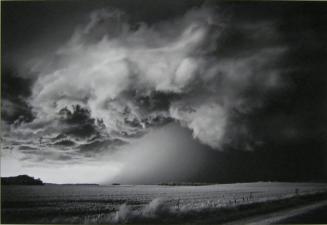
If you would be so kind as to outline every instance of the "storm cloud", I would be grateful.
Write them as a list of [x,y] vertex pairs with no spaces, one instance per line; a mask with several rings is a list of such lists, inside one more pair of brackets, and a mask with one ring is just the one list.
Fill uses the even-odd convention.
[[[106,7],[102,6],[87,13],[86,19],[72,26],[72,31],[64,41],[54,41],[63,39],[54,28],[52,37],[47,39],[57,44],[43,48],[42,41],[37,40],[39,47],[28,46],[31,55],[22,54],[19,59],[25,62],[17,68],[18,73],[6,72],[2,97],[2,134],[4,149],[11,149],[18,152],[23,161],[53,163],[61,163],[99,160],[107,154],[114,158],[126,151],[135,156],[132,162],[139,158],[135,152],[146,155],[153,151],[160,155],[161,150],[153,149],[155,145],[151,144],[151,149],[132,151],[136,141],[151,139],[151,133],[159,134],[161,130],[181,136],[190,135],[193,140],[185,138],[207,154],[235,154],[234,151],[249,152],[264,148],[269,153],[273,142],[290,144],[301,139],[320,141],[318,137],[324,135],[325,129],[315,124],[312,119],[317,110],[317,104],[313,104],[311,115],[305,108],[310,106],[303,99],[310,100],[310,92],[304,80],[308,79],[309,84],[318,84],[309,79],[306,73],[317,73],[311,68],[321,68],[318,61],[305,64],[306,60],[301,58],[301,54],[308,54],[322,44],[306,19],[301,26],[296,20],[287,20],[291,6],[284,11],[278,5],[272,8],[258,4],[258,10],[250,17],[251,9],[243,13],[242,4],[212,3],[192,4],[180,10],[172,4],[167,4],[177,12],[171,16],[158,15],[157,19],[139,15],[128,7]],[[289,21],[302,32],[304,38],[298,40],[294,32],[288,29],[285,21]],[[21,90],[17,93],[10,93],[14,86]],[[127,177],[132,167],[123,170]],[[176,154],[188,154],[183,151],[176,150]],[[125,164],[132,164],[124,157]],[[326,81],[321,77],[321,86]],[[309,42],[317,45],[308,47]],[[167,148],[175,149],[167,143]],[[22,69],[26,69],[26,73],[22,74]],[[323,89],[318,85],[317,91]],[[301,52],[303,45],[306,50]],[[167,154],[174,155],[170,150]],[[209,149],[214,153],[207,153]]]
[[[276,63],[287,48],[277,44],[258,49],[247,49],[247,52],[240,52],[233,58],[221,56],[215,52],[228,23],[219,17],[219,11],[206,7],[191,9],[181,17],[149,26],[145,23],[130,24],[125,13],[118,10],[99,10],[91,13],[89,22],[77,28],[68,42],[58,49],[51,58],[51,63],[42,63],[46,68],[39,68],[38,77],[32,88],[32,93],[28,101],[36,117],[32,123],[22,125],[34,131],[37,126],[39,136],[61,132],[75,137],[86,138],[101,132],[113,138],[136,135],[154,124],[159,125],[173,119],[193,131],[194,138],[214,149],[222,150],[228,128],[233,122],[232,111],[247,113],[262,104],[261,94],[279,87],[281,82],[280,69]],[[273,33],[274,24],[250,24],[242,27],[243,34],[254,41],[266,38],[267,33]],[[36,125],[39,123],[48,123],[47,130]],[[247,94],[253,90],[260,94]],[[73,141],[60,143],[73,145]]]

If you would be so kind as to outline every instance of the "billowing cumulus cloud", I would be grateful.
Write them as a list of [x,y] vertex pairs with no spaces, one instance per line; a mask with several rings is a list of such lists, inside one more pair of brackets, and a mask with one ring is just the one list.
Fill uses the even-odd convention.
[[[229,35],[231,25],[214,9],[202,7],[190,10],[183,16],[167,21],[149,25],[145,23],[132,23],[124,12],[116,10],[101,10],[93,12],[87,25],[77,27],[71,38],[54,52],[52,57],[40,58],[38,63],[33,66],[38,75],[27,102],[32,109],[35,119],[31,122],[23,122],[15,126],[11,125],[5,135],[7,141],[11,142],[19,140],[25,147],[20,146],[21,151],[28,151],[40,155],[35,149],[45,146],[51,155],[53,149],[66,150],[59,160],[68,160],[74,158],[76,153],[86,158],[95,153],[114,151],[134,139],[143,136],[153,127],[161,126],[173,120],[191,130],[194,138],[215,150],[223,150],[224,144],[232,144],[235,132],[230,131],[232,126],[238,126],[234,115],[249,113],[263,104],[263,96],[280,87],[282,83],[278,61],[286,49],[273,39],[278,39],[273,23],[261,24],[241,25],[241,37],[245,37],[253,42],[261,42],[268,38],[270,45],[260,48],[232,49],[235,54],[231,56],[220,51],[224,46],[224,38]],[[245,136],[247,132],[245,127],[240,125]]]

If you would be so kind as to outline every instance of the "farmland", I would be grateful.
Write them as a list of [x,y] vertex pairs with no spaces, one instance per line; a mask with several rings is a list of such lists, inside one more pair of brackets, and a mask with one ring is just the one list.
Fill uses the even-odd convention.
[[222,184],[199,186],[173,186],[151,185],[116,185],[100,186],[78,185],[56,185],[34,186],[2,186],[1,194],[2,208],[2,222],[9,223],[120,223],[152,221],[161,222],[169,215],[172,221],[193,219],[198,215],[198,219],[205,215],[206,219],[212,215],[216,217],[234,214],[236,208],[243,208],[264,203],[271,203],[287,199],[298,198],[326,193],[327,185],[323,183],[289,183],[267,182],[258,182],[256,183]]

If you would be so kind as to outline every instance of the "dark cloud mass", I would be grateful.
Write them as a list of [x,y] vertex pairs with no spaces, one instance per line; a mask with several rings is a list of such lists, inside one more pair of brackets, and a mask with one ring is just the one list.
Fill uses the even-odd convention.
[[[66,162],[80,163],[99,159],[108,154],[125,165],[116,181],[147,183],[174,180],[225,182],[259,180],[321,180],[327,177],[326,126],[326,92],[327,80],[325,75],[326,43],[327,33],[324,28],[327,14],[326,3],[279,3],[275,2],[255,3],[217,3],[213,1],[144,1],[140,10],[132,1],[87,2],[82,1],[80,5],[64,2],[3,3],[3,25],[2,54],[4,58],[2,69],[2,99],[1,103],[3,150],[10,149],[24,155],[22,161],[61,163]],[[41,21],[39,15],[27,16],[43,8],[49,14]],[[29,23],[35,26],[26,32],[24,44],[20,35]],[[188,155],[189,163],[182,163],[175,158]],[[64,23],[70,14],[73,19]],[[170,170],[163,167],[171,163]],[[166,154],[166,160],[158,160]],[[152,162],[143,161],[148,157]]]
[[13,69],[6,65],[2,66],[2,74],[3,74],[2,78],[1,97],[2,95],[1,108],[2,108],[1,115],[2,120],[4,120],[10,123],[19,123],[24,121],[28,122],[32,121],[34,117],[30,107],[26,101],[26,97],[28,97],[31,93],[30,86],[32,81],[27,78],[22,78],[17,75]]

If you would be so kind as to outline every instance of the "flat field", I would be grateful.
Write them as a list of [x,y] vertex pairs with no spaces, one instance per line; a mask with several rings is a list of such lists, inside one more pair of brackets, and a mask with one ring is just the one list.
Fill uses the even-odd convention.
[[240,213],[244,208],[248,211],[254,205],[253,210],[262,209],[262,204],[269,205],[285,202],[291,199],[298,199],[310,196],[316,196],[327,192],[327,183],[289,183],[267,182],[222,184],[199,186],[174,186],[152,185],[113,185],[103,186],[81,185],[55,185],[33,186],[1,186],[1,196],[2,208],[1,213],[2,223],[111,223],[178,222],[184,221],[193,222],[203,221],[218,222],[232,219],[233,215],[245,215]]

